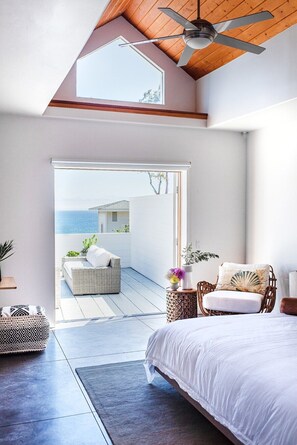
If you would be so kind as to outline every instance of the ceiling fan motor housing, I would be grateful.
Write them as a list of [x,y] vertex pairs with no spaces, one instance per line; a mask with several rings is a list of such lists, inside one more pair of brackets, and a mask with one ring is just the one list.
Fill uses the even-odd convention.
[[184,40],[188,46],[194,49],[202,49],[206,47],[212,43],[217,35],[217,33],[211,23],[205,20],[201,19],[196,20],[191,23],[196,26],[197,30],[189,29],[184,29]]

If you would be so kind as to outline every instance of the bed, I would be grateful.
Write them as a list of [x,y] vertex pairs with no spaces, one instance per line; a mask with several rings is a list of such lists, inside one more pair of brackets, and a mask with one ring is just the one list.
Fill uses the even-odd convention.
[[251,314],[234,316],[206,317],[177,321],[158,330],[150,337],[147,348],[145,366],[149,383],[153,380],[156,370],[175,386],[179,391],[217,426],[234,444],[265,445],[297,445],[297,317],[283,314]]

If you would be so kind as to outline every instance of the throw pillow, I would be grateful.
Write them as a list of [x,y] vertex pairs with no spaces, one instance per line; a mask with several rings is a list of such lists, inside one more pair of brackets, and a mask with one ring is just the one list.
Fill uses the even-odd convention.
[[290,315],[297,315],[297,298],[289,297],[285,297],[284,299],[283,297],[280,303],[280,312],[283,313]]
[[104,249],[94,245],[88,249],[87,255],[86,257],[88,262],[94,267],[106,267],[110,264],[111,254]]
[[0,317],[7,318],[7,317],[24,316],[41,315],[45,315],[45,311],[43,307],[39,306],[31,305],[16,305],[12,306],[5,306],[1,308],[0,309]]
[[219,275],[216,290],[231,290],[264,294],[269,282],[269,265],[265,264],[247,264],[225,263],[219,268]]

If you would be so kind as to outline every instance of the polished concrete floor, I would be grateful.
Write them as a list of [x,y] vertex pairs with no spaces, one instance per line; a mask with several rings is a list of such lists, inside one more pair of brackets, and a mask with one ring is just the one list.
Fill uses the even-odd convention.
[[41,353],[0,356],[0,445],[106,445],[110,443],[102,425],[90,402],[86,393],[75,372],[75,368],[110,363],[143,359],[148,337],[158,328],[166,324],[165,314],[150,316],[132,317],[114,320],[88,320],[70,323],[60,323],[55,330],[51,331],[50,339],[47,349]]

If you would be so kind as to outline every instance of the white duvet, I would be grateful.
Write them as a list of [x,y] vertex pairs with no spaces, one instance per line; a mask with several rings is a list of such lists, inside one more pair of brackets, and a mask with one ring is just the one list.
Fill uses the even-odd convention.
[[235,436],[244,444],[263,445],[297,445],[297,316],[290,316],[282,314],[253,314],[247,315],[204,317],[174,322],[158,330],[150,337],[147,348],[145,365],[149,379],[153,379],[154,365],[178,382],[179,386],[198,402],[218,421],[232,431]]

